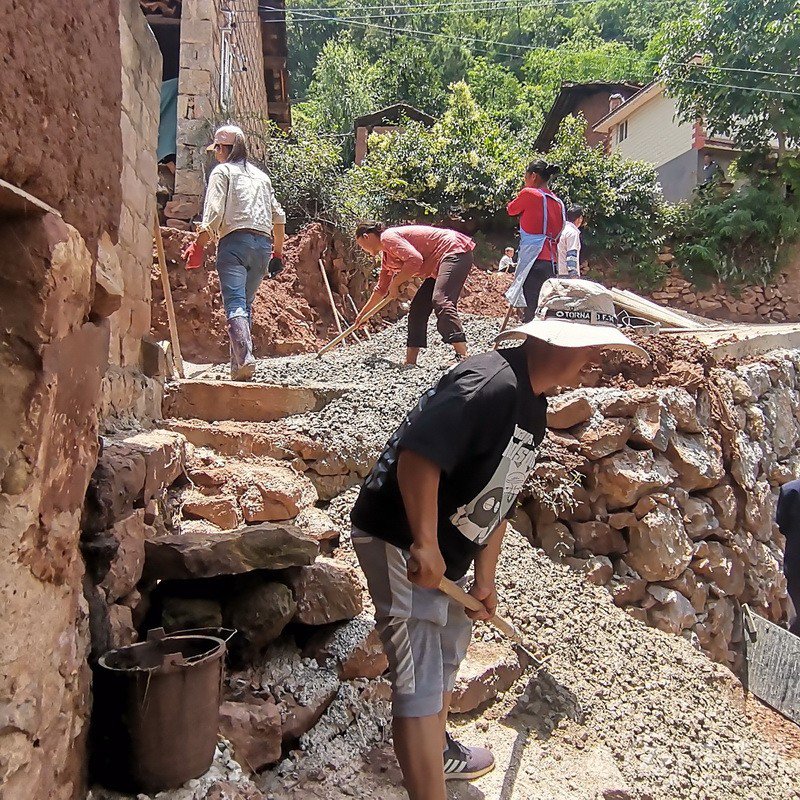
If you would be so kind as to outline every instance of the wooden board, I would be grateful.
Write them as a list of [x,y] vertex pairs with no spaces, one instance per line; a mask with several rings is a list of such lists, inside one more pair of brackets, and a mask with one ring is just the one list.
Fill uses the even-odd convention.
[[668,309],[627,290],[612,288],[609,290],[616,305],[625,309],[634,315],[667,326],[684,330],[701,330],[708,326],[697,319],[683,313]]
[[0,216],[6,217],[40,215],[47,213],[62,216],[59,211],[27,192],[4,180],[0,180]]
[[746,661],[746,688],[773,708],[800,725],[800,638],[754,613],[745,604],[743,608],[744,622],[744,646]]

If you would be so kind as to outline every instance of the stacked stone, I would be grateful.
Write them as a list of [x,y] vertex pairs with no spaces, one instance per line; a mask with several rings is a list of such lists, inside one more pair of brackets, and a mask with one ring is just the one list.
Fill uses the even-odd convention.
[[719,283],[702,290],[686,280],[678,269],[672,269],[666,279],[663,287],[649,296],[656,302],[714,318],[752,322],[784,322],[797,320],[800,315],[800,301],[794,297],[789,285],[790,277],[785,271],[779,274],[772,285],[748,285],[735,295]]
[[691,639],[718,662],[734,665],[741,636],[740,605],[745,602],[771,621],[784,622],[791,611],[782,570],[783,539],[774,522],[777,490],[781,484],[800,475],[796,447],[800,433],[800,395],[797,390],[800,352],[776,351],[756,362],[730,369],[712,369],[706,381],[692,392],[680,387],[634,389],[578,389],[551,400],[549,423],[556,443],[579,458],[573,504],[555,510],[544,495],[532,499],[524,508],[531,518],[534,541],[552,557],[585,573],[590,581],[608,588],[616,603],[642,622]]
[[206,627],[237,630],[229,649],[237,670],[228,677],[221,713],[221,733],[231,741],[237,759],[253,771],[279,760],[284,752],[308,734],[327,742],[349,734],[349,725],[330,728],[342,715],[367,714],[388,700],[383,684],[374,682],[388,666],[370,616],[363,614],[363,588],[354,567],[319,553],[337,532],[331,519],[315,505],[319,497],[313,483],[284,459],[224,457],[206,448],[194,447],[177,431],[155,430],[103,439],[103,450],[90,483],[83,513],[81,547],[87,567],[84,589],[90,612],[92,658],[136,641],[139,633],[160,625],[169,631]]

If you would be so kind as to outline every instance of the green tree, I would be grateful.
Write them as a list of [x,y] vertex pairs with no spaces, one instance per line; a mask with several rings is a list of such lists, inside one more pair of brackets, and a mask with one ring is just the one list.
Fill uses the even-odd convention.
[[581,36],[566,41],[554,48],[540,48],[530,52],[524,61],[523,72],[528,83],[536,86],[536,100],[545,114],[563,82],[579,82],[595,80],[645,82],[653,74],[653,67],[644,60],[641,53],[620,42],[605,42],[595,36]]
[[521,129],[538,130],[541,126],[543,119],[540,109],[533,101],[534,91],[531,86],[522,83],[510,69],[485,57],[481,57],[476,59],[467,74],[467,82],[476,101],[495,119],[513,129]]
[[743,149],[765,148],[776,136],[780,155],[784,155],[788,141],[797,140],[800,130],[800,79],[795,74],[800,54],[800,5],[794,0],[705,0],[696,5],[688,16],[668,27],[665,41],[666,51],[660,70],[684,120],[691,121],[701,117],[712,132],[729,136]]

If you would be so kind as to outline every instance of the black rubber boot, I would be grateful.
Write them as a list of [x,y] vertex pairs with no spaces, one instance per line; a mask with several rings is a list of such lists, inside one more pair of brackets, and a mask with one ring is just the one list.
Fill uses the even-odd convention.
[[249,381],[254,377],[256,361],[252,351],[252,340],[247,317],[236,316],[228,320],[228,329],[231,348],[231,380]]

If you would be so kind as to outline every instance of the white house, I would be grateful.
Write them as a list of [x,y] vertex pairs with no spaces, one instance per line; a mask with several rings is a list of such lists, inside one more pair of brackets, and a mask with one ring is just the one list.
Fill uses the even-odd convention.
[[738,154],[731,140],[724,137],[708,137],[701,122],[690,123],[678,121],[675,99],[666,96],[664,84],[660,81],[654,81],[623,102],[621,97],[611,97],[609,113],[595,124],[594,131],[607,136],[607,148],[628,158],[645,161],[656,166],[665,199],[674,202],[690,198],[695,187],[703,181],[703,156],[708,153],[725,170]]

